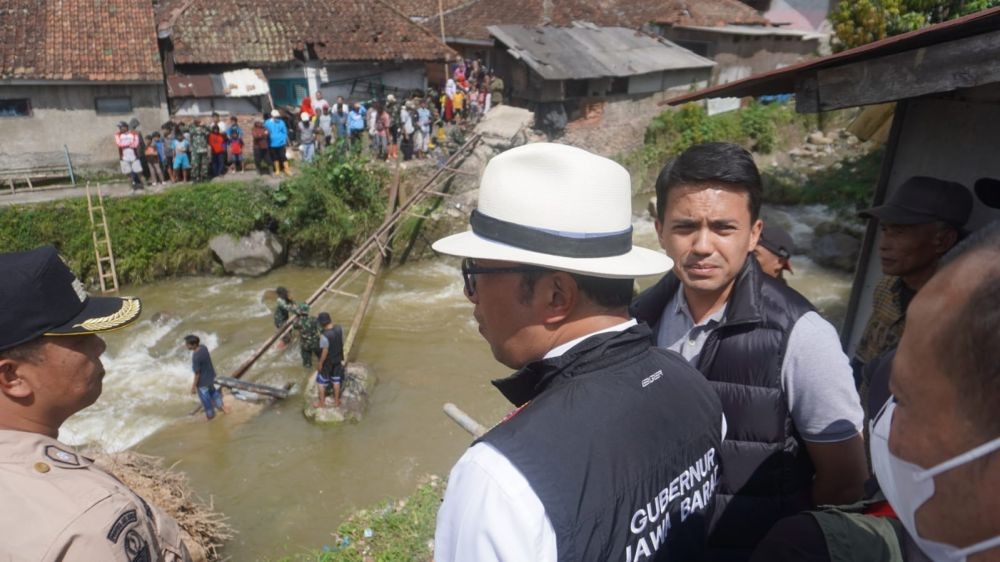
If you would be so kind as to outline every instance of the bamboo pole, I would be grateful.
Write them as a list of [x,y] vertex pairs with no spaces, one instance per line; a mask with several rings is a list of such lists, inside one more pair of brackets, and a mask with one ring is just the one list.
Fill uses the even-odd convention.
[[[378,240],[382,237],[389,238],[389,234],[406,212],[423,198],[440,176],[462,156],[476,145],[481,138],[478,134],[472,136],[453,154],[449,158],[445,165],[437,170],[418,190],[392,213],[388,217],[372,236],[362,242],[352,255],[333,271],[331,275],[306,301],[310,306],[314,303],[335,283],[355,267],[354,262],[363,257],[373,248],[378,248]],[[273,344],[290,331],[295,319],[289,319],[286,323],[258,348],[251,357],[242,364],[233,372],[232,377],[240,379],[246,372]]]
[[481,424],[452,403],[446,403],[443,407],[444,413],[461,427],[477,439],[485,434],[488,430]]

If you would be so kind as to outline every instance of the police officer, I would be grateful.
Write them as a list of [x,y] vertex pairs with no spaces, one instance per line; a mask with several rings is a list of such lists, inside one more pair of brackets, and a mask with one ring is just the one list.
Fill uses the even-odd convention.
[[670,268],[670,258],[632,245],[630,179],[626,170],[612,161],[566,145],[534,143],[508,151],[490,160],[481,179],[479,205],[469,221],[473,230],[437,241],[434,250],[463,257],[464,294],[475,305],[473,315],[496,360],[518,372],[493,383],[518,409],[469,448],[452,470],[437,520],[434,560],[450,561],[700,560],[718,476],[723,421],[720,401],[706,380],[677,354],[651,346],[648,326],[637,324],[627,313],[635,276],[658,274]]
[[121,328],[137,320],[141,310],[140,300],[129,297],[91,297],[50,246],[30,251],[0,255],[0,386],[0,530],[0,560],[85,561],[189,561],[177,523],[71,447],[57,440],[60,427],[66,419],[95,402],[101,393],[104,370],[99,358],[106,346],[97,333]]

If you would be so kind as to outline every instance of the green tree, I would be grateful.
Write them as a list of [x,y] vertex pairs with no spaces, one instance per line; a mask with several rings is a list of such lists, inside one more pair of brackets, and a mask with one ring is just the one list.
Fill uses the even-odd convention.
[[830,16],[834,31],[834,50],[839,51],[859,46],[891,36],[903,33],[1000,5],[1000,0],[841,0]]

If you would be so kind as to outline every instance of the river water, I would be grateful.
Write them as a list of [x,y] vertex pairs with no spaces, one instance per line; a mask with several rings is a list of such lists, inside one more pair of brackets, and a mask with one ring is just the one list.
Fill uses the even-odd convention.
[[[189,354],[182,346],[183,335],[196,332],[210,349],[218,372],[231,373],[271,332],[272,288],[284,284],[296,299],[305,299],[328,275],[329,271],[288,266],[256,279],[201,277],[167,280],[122,291],[143,298],[144,318],[136,327],[107,335],[106,374],[102,399],[67,422],[61,437],[72,443],[96,443],[114,451],[129,448],[162,457],[188,474],[195,491],[225,513],[239,533],[223,552],[233,560],[264,560],[332,543],[336,526],[351,512],[390,497],[410,494],[424,474],[445,474],[469,443],[471,438],[441,413],[444,402],[453,402],[487,425],[501,418],[510,407],[488,382],[509,372],[493,360],[471,317],[471,306],[463,296],[458,259],[438,259],[393,268],[384,276],[359,341],[358,359],[370,366],[379,379],[363,422],[336,427],[318,427],[304,420],[300,394],[281,402],[248,420],[222,416],[207,424],[202,416],[188,416],[198,401],[189,392],[192,379]],[[850,285],[850,275],[821,269],[803,256],[796,256],[790,283],[839,324]],[[295,347],[282,351],[272,350],[247,373],[247,380],[277,385],[292,381],[300,389],[307,376]],[[808,240],[813,224],[830,217],[824,208],[770,209],[765,217],[783,223],[799,241]],[[338,296],[313,306],[313,313],[327,309],[338,323],[349,325],[355,302]],[[658,248],[651,219],[636,215],[635,243]],[[636,210],[645,209],[645,198],[636,199]]]

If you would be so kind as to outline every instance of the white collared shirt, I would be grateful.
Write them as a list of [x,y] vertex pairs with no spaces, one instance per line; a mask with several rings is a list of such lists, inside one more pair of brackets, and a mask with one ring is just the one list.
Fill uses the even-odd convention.
[[[557,560],[556,535],[542,503],[522,473],[501,453],[489,444],[477,443],[465,452],[451,471],[445,496],[437,517],[434,558],[435,562],[472,561],[480,562],[511,561],[553,562]],[[624,331],[637,324],[634,318],[616,325],[596,331],[553,348],[543,358],[548,359],[560,356],[587,338],[600,333]]]

